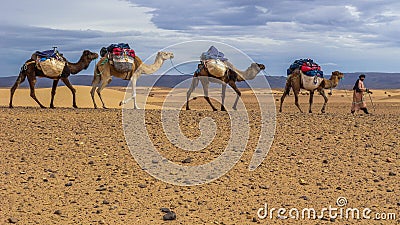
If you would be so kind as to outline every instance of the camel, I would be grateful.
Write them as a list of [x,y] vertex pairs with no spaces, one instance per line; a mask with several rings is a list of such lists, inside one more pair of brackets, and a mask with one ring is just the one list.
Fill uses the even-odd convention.
[[139,57],[135,56],[135,63],[132,67],[131,71],[127,73],[121,73],[115,70],[113,66],[109,62],[104,56],[97,64],[95,68],[93,81],[92,82],[92,88],[90,92],[95,109],[97,106],[94,97],[94,93],[97,87],[97,93],[102,103],[103,108],[107,108],[101,96],[101,92],[111,81],[113,76],[127,80],[131,80],[133,92],[132,97],[124,101],[120,101],[120,105],[126,104],[128,102],[133,99],[134,103],[134,109],[139,109],[136,104],[136,83],[138,78],[143,74],[151,74],[157,71],[161,67],[165,60],[170,59],[174,57],[173,53],[167,52],[158,52],[155,59],[154,63],[149,65],[142,63]]
[[237,95],[236,99],[232,108],[236,111],[238,101],[241,94],[240,90],[237,88],[236,83],[237,82],[254,79],[260,71],[265,69],[265,66],[263,64],[253,63],[244,71],[242,71],[236,68],[229,62],[226,61],[224,62],[228,68],[223,77],[216,77],[209,73],[207,69],[203,64],[199,64],[198,70],[194,73],[192,81],[191,86],[187,92],[186,110],[190,110],[189,103],[190,95],[198,85],[199,79],[202,84],[203,89],[204,97],[211,107],[212,107],[213,111],[218,111],[212,104],[208,96],[208,92],[209,82],[218,83],[222,84],[222,92],[221,111],[227,111],[224,105],[226,89],[227,84],[233,88]]
[[44,77],[48,78],[53,79],[53,83],[52,87],[51,96],[50,108],[54,108],[53,102],[59,80],[61,79],[65,85],[69,88],[72,93],[73,99],[73,107],[78,108],[76,104],[76,91],[68,79],[71,74],[76,74],[83,70],[87,69],[91,62],[93,60],[98,58],[98,54],[91,52],[88,50],[84,50],[79,60],[75,63],[69,62],[65,59],[66,62],[63,70],[59,77],[55,78],[46,76],[36,65],[36,61],[34,59],[35,52],[32,56],[31,59],[27,60],[21,68],[19,75],[16,81],[10,90],[11,92],[9,107],[13,109],[13,96],[16,90],[19,86],[25,79],[27,76],[30,87],[30,95],[36,102],[42,108],[47,108],[36,98],[35,91],[35,86],[37,77]]
[[[325,114],[325,110],[328,100],[328,99],[325,93],[324,89],[328,89],[332,90],[334,88],[338,85],[340,80],[344,77],[344,74],[338,71],[334,71],[329,79],[324,79],[317,88],[308,91],[310,92],[309,105],[309,113],[312,113],[312,108],[314,92],[317,90],[324,98],[324,103],[321,112]],[[304,88],[301,82],[301,76],[304,76],[299,69],[295,69],[288,77],[286,82],[285,89],[280,101],[280,107],[279,111],[282,112],[282,106],[285,98],[289,93],[292,87],[295,97],[295,104],[300,111],[303,112],[300,107],[298,101],[298,97],[300,89]]]

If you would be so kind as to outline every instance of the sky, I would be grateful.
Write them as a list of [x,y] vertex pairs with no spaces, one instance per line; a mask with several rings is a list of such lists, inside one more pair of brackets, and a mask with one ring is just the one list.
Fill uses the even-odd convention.
[[[344,72],[399,72],[400,44],[400,0],[384,0],[322,1],[306,0],[301,1],[285,0],[276,1],[262,0],[170,0],[166,1],[154,0],[72,0],[64,1],[44,0],[38,1],[24,0],[12,1],[4,0],[5,7],[0,15],[0,77],[17,75],[22,64],[37,50],[45,50],[57,46],[67,59],[73,62],[77,61],[85,48],[98,53],[100,48],[112,43],[127,42],[134,49],[139,57],[146,59],[158,51],[172,45],[199,40],[217,42],[232,46],[248,55],[252,60],[266,65],[266,75],[286,75],[286,70],[293,61],[300,58],[311,58],[321,66],[326,75],[337,69]],[[185,55],[193,54],[195,58],[208,49],[205,45],[203,50],[189,51]],[[93,64],[80,74],[93,74]],[[228,59],[235,56],[224,53]],[[181,49],[176,56],[185,51]],[[192,46],[186,44],[187,49]]]

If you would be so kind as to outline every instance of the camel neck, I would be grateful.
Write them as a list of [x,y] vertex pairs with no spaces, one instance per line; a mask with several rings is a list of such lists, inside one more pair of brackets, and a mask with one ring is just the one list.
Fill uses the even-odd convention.
[[158,70],[161,66],[162,65],[164,60],[163,60],[161,56],[157,55],[153,64],[151,65],[146,66],[145,64],[142,64],[142,68],[144,73],[147,74],[151,74]]
[[85,60],[81,57],[78,62],[74,63],[72,62],[68,62],[68,66],[72,74],[76,74],[83,70],[87,68],[90,62],[89,60],[89,62],[85,62]]
[[333,75],[332,75],[330,79],[331,83],[331,88],[335,88],[338,84],[339,82],[339,78],[337,76]]
[[259,72],[260,71],[256,69],[258,68],[253,65],[253,64],[248,67],[245,71],[242,71],[238,69],[231,64],[228,64],[229,68],[230,67],[237,73],[245,80],[250,80],[255,78],[255,77]]

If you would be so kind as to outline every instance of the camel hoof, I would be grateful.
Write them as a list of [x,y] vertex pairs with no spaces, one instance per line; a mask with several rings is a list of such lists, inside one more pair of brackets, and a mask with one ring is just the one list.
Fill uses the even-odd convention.
[[221,108],[221,111],[226,111],[226,109],[223,105]]
[[121,106],[125,104],[125,102],[124,101],[120,101],[119,106]]
[[213,111],[219,111],[215,108],[213,108]]
[[77,108],[79,107],[75,105],[74,107],[73,105],[73,108]]
[[187,109],[185,110],[190,111],[190,108],[188,107],[185,108]]
[[105,106],[103,106],[103,109],[109,109]]
[[237,111],[237,108],[236,107],[232,107],[233,110]]
[[312,113],[311,109],[309,112],[310,113]]
[[9,108],[14,108],[13,105],[9,105]]
[[45,109],[46,107],[42,105],[41,107],[40,105],[40,108]]

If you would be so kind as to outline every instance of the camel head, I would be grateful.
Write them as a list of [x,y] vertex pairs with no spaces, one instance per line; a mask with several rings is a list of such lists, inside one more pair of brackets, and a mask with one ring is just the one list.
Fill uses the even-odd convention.
[[337,78],[338,76],[339,80],[343,79],[344,78],[344,74],[339,71],[335,71],[333,72],[332,73],[332,77],[336,76]]
[[266,68],[264,64],[260,64],[256,63],[257,65],[260,69],[260,70],[264,70]]
[[[84,66],[83,69],[87,70],[86,69],[88,68],[91,61],[97,59],[99,55],[96,53],[92,52],[88,50],[84,50],[80,59],[79,62],[82,62]],[[68,62],[69,65],[72,65],[70,64],[72,63]],[[73,74],[75,74],[74,72]]]
[[82,56],[83,57],[87,59],[92,60],[97,59],[99,55],[96,53],[92,52],[88,50],[84,50]]
[[254,68],[258,71],[264,70],[266,68],[265,65],[256,63],[252,63],[250,67]]
[[157,53],[157,57],[161,57],[162,60],[165,60],[174,58],[174,56],[172,52],[165,52],[161,51]]

